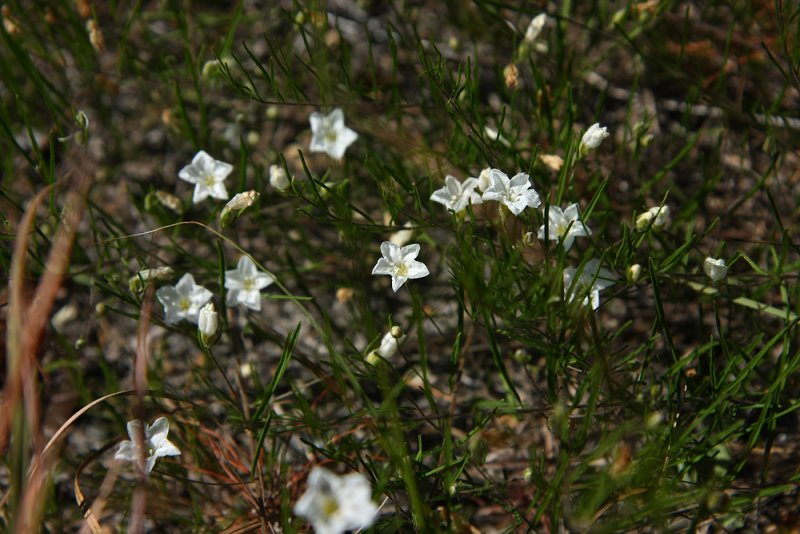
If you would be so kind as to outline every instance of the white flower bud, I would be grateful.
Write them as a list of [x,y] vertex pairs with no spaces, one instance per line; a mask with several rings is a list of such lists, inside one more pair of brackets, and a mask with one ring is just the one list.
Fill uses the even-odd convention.
[[410,229],[413,225],[409,222],[404,225],[404,229],[394,233],[389,237],[389,242],[393,243],[401,247],[408,243],[413,236],[414,230]]
[[382,357],[386,359],[390,358],[397,352],[398,348],[398,340],[393,336],[391,332],[387,332],[383,337],[381,341],[380,347],[377,349],[377,353]]
[[594,123],[583,135],[581,142],[581,149],[584,151],[597,148],[601,143],[609,134],[606,127],[600,127],[599,123]]
[[260,195],[257,191],[252,190],[245,192],[239,193],[232,198],[224,207],[220,215],[221,226],[225,228],[246,209],[253,205]]
[[488,168],[483,169],[479,175],[478,180],[477,188],[482,192],[489,188],[492,184],[491,171],[491,167],[486,167]]
[[168,266],[162,266],[151,269],[145,269],[138,272],[129,279],[129,289],[133,292],[137,292],[142,290],[144,284],[151,280],[168,280],[173,276],[174,272],[172,268]]
[[548,22],[548,17],[546,13],[541,13],[541,14],[532,19],[527,29],[523,40],[529,44],[534,43]]
[[209,302],[200,309],[198,317],[198,329],[201,341],[207,346],[211,345],[218,329],[218,314],[212,302]]
[[270,185],[280,192],[286,191],[290,186],[290,181],[287,176],[285,169],[281,166],[277,165],[270,165]]
[[711,280],[715,282],[719,281],[726,277],[728,268],[725,263],[725,259],[716,259],[709,257],[707,257],[704,262],[704,271]]
[[650,208],[650,212],[655,212],[655,218],[653,223],[653,227],[660,228],[668,224],[671,220],[670,208],[666,205],[662,206]]
[[627,274],[627,278],[630,283],[636,283],[640,279],[642,270],[642,266],[639,264],[632,264],[628,269]]
[[660,228],[669,223],[671,219],[669,207],[665,205],[663,206],[657,206],[649,208],[648,210],[637,217],[635,224],[637,231],[644,231],[651,227],[656,228]]
[[236,194],[226,205],[223,209],[241,211],[253,205],[260,195],[259,193],[253,190]]
[[158,190],[155,192],[155,196],[158,202],[166,208],[178,214],[181,214],[183,210],[181,199],[175,195],[162,190]]

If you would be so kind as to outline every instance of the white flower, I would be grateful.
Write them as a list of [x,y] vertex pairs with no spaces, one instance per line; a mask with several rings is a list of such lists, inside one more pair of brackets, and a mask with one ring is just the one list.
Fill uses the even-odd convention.
[[448,209],[457,213],[465,209],[469,203],[478,204],[482,203],[482,198],[475,190],[478,183],[478,178],[468,178],[462,183],[452,175],[445,176],[445,186],[435,191],[430,197],[432,201],[437,202],[443,205]]
[[343,476],[339,476],[324,468],[314,467],[309,476],[307,489],[295,504],[293,510],[294,514],[305,519],[312,524],[316,534],[340,534],[348,530],[356,530],[366,528],[372,525],[378,513],[378,506],[372,501],[369,481],[361,473],[353,473]]
[[508,175],[497,169],[491,169],[491,184],[483,193],[483,200],[496,200],[503,203],[516,217],[527,207],[537,208],[541,203],[538,193],[531,186],[528,175],[524,173],[519,173],[509,180]]
[[481,171],[478,177],[477,189],[482,192],[486,191],[490,187],[492,182],[491,175],[491,168],[487,167]]
[[260,290],[268,286],[274,282],[273,277],[263,272],[259,271],[249,256],[244,255],[239,259],[236,270],[226,270],[225,287],[228,291],[226,298],[226,305],[231,306],[241,304],[255,311],[261,310],[261,301]]
[[581,141],[581,151],[584,152],[588,150],[597,148],[601,143],[609,134],[607,131],[606,127],[600,127],[599,123],[594,123],[584,134]]
[[[175,456],[181,454],[178,448],[167,439],[169,428],[169,421],[164,417],[159,417],[151,426],[138,420],[134,420],[127,423],[127,431],[130,439],[121,442],[115,456],[116,460],[138,463],[140,456],[145,458],[144,472],[149,476],[158,458],[164,456]],[[144,434],[143,451],[138,446],[139,428],[144,424]]]
[[277,165],[271,165],[269,171],[270,175],[269,176],[270,185],[277,190],[281,192],[286,191],[290,186],[290,182],[287,176],[287,174],[283,166]]
[[196,324],[200,308],[211,299],[212,293],[204,287],[195,284],[193,277],[190,273],[186,273],[175,286],[166,286],[157,290],[156,296],[165,308],[165,321],[167,325],[177,323],[181,320],[185,319]]
[[208,302],[199,312],[198,321],[198,328],[200,336],[205,344],[208,344],[214,337],[218,329],[218,314],[212,302]]
[[557,206],[548,206],[548,226],[546,230],[545,225],[540,226],[538,233],[538,238],[542,240],[546,239],[553,240],[562,240],[564,250],[567,251],[571,248],[575,237],[586,236],[591,235],[591,231],[580,221],[578,204],[571,204],[564,210]]
[[709,257],[707,257],[704,262],[704,271],[709,278],[714,282],[718,282],[726,277],[728,268],[725,263],[725,259],[716,259]]
[[635,224],[637,231],[644,231],[651,226],[654,228],[659,228],[664,226],[669,223],[671,219],[669,207],[665,205],[648,208],[648,210],[637,217]]
[[430,275],[428,268],[424,264],[415,259],[419,253],[420,249],[420,245],[414,244],[401,247],[385,240],[380,246],[381,252],[383,257],[378,260],[372,271],[372,275],[390,275],[392,278],[392,288],[395,292],[409,279],[416,279]]
[[532,19],[527,29],[524,37],[524,41],[530,44],[534,43],[545,26],[548,21],[548,17],[546,13],[541,13],[541,14]]
[[563,272],[563,282],[565,295],[570,302],[576,297],[584,296],[582,303],[584,306],[591,303],[593,309],[597,310],[600,303],[599,292],[615,283],[615,279],[613,274],[605,268],[601,268],[599,260],[595,259],[591,259],[584,266],[577,280],[574,279],[578,269],[572,268],[566,268]]
[[332,111],[329,115],[325,116],[318,112],[313,112],[310,116],[310,121],[312,132],[312,136],[310,147],[310,152],[325,152],[334,159],[342,159],[347,148],[351,144],[357,139],[358,135],[356,132],[344,125],[344,115],[342,110],[338,108]]
[[195,188],[192,202],[197,203],[210,196],[222,200],[228,199],[228,194],[223,181],[231,172],[233,168],[231,164],[214,159],[202,149],[194,157],[191,164],[182,168],[178,175],[183,180],[195,184]]

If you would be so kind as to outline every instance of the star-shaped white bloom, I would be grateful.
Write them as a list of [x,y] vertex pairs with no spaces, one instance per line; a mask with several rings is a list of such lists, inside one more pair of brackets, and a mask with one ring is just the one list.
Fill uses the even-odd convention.
[[542,240],[562,240],[564,250],[567,251],[571,248],[575,237],[590,236],[591,232],[579,218],[579,211],[578,204],[571,204],[564,210],[557,206],[549,206],[547,211],[548,217],[547,234],[545,235],[546,230],[545,225],[540,226],[538,233],[538,238]]
[[495,200],[501,202],[517,217],[526,207],[537,208],[541,203],[538,193],[531,186],[528,174],[523,173],[519,173],[509,180],[508,175],[497,169],[491,169],[491,184],[483,193],[483,200]]
[[465,209],[471,202],[473,205],[482,203],[481,195],[475,191],[478,184],[478,179],[472,177],[468,178],[462,183],[452,175],[445,176],[445,186],[435,191],[430,197],[432,201],[437,202],[443,205],[448,209],[457,213]]
[[586,152],[588,150],[597,148],[601,143],[609,134],[606,127],[600,127],[599,123],[594,123],[584,134],[581,141],[581,146],[582,152]]
[[725,278],[728,270],[724,259],[718,259],[707,257],[704,262],[704,271],[706,274],[712,281],[717,282]]
[[236,269],[226,271],[225,286],[227,290],[226,303],[229,306],[240,304],[255,311],[260,311],[261,307],[261,299],[260,290],[268,286],[274,282],[274,278],[269,274],[259,271],[249,256],[245,255],[240,258]]
[[591,302],[592,310],[597,310],[600,303],[600,299],[599,295],[600,291],[615,284],[615,276],[607,269],[600,267],[600,262],[596,259],[591,259],[584,266],[577,280],[574,279],[578,269],[572,268],[565,268],[563,272],[563,282],[565,295],[570,302],[576,297],[584,297],[582,302],[584,306]]
[[157,290],[156,295],[157,299],[164,306],[165,314],[165,323],[169,325],[175,324],[184,319],[197,324],[199,311],[202,306],[211,299],[212,293],[202,286],[195,284],[193,277],[190,273],[186,273],[175,286],[166,286]]
[[295,504],[293,510],[294,514],[305,519],[312,524],[316,534],[340,534],[346,531],[363,529],[372,525],[378,513],[378,506],[372,501],[369,481],[361,473],[353,473],[343,476],[339,476],[324,468],[316,467],[311,472],[308,479],[308,486],[305,492]]
[[138,420],[134,420],[127,423],[127,431],[130,439],[121,442],[115,456],[116,460],[138,463],[141,450],[137,446],[139,427],[144,424],[143,456],[145,460],[144,471],[149,476],[158,458],[164,456],[175,456],[181,454],[178,448],[167,439],[169,428],[169,421],[164,417],[159,417],[151,426]]
[[346,150],[358,137],[357,133],[344,125],[344,115],[342,109],[338,108],[333,110],[330,114],[326,116],[318,112],[313,112],[310,116],[310,121],[312,132],[312,138],[310,144],[310,152],[325,152],[334,159],[342,159]]
[[209,196],[223,200],[228,200],[228,194],[223,181],[231,172],[234,167],[230,164],[222,161],[216,160],[201,149],[194,157],[190,165],[184,167],[178,174],[179,178],[195,185],[193,196],[193,203],[198,203]]
[[415,279],[427,276],[430,274],[428,269],[425,264],[415,259],[419,253],[420,249],[420,245],[414,244],[401,247],[385,240],[380,246],[381,252],[383,257],[378,260],[372,271],[372,275],[390,275],[392,278],[392,288],[395,292],[409,279]]

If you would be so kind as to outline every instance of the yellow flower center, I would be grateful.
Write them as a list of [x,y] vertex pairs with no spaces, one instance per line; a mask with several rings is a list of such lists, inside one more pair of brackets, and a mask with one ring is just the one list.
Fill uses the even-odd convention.
[[328,130],[325,135],[325,139],[330,143],[335,143],[337,139],[337,134],[336,132],[332,130]]
[[179,306],[180,310],[184,312],[188,311],[191,307],[191,303],[189,299],[185,297],[182,297],[179,303]]
[[408,267],[405,263],[401,263],[395,266],[396,274],[398,276],[407,276],[408,274]]
[[323,514],[327,517],[334,515],[339,509],[338,503],[333,497],[325,496],[321,507]]
[[203,182],[205,186],[210,187],[214,185],[215,184],[215,180],[214,176],[210,174],[206,174],[204,177]]
[[249,291],[253,290],[255,287],[255,281],[253,277],[247,277],[244,278],[242,285],[244,290]]

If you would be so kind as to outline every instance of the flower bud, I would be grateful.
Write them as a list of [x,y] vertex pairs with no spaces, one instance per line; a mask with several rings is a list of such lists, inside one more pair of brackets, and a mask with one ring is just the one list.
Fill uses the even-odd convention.
[[218,329],[218,314],[212,302],[209,302],[200,309],[198,317],[198,333],[202,346],[209,347],[215,342]]
[[716,259],[709,257],[707,257],[704,262],[704,271],[706,274],[712,281],[717,282],[726,277],[728,268],[725,263],[725,259]]
[[529,44],[533,44],[536,40],[548,22],[548,17],[546,13],[542,13],[532,19],[524,35],[524,41]]
[[174,272],[172,268],[168,266],[162,266],[151,269],[145,269],[138,272],[129,279],[129,287],[130,291],[135,293],[141,291],[146,283],[151,280],[168,280],[173,276]]
[[487,167],[481,171],[478,177],[477,189],[482,192],[489,188],[492,184],[491,173],[491,168]]
[[401,327],[397,326],[393,326],[390,331],[383,335],[380,345],[377,349],[372,351],[367,355],[366,360],[369,364],[374,365],[381,359],[390,359],[398,350],[399,345],[403,340],[404,338]]
[[635,224],[636,229],[639,231],[646,231],[649,227],[660,228],[669,223],[671,219],[669,207],[665,205],[663,206],[657,206],[649,208],[648,210],[637,217]]
[[178,214],[183,213],[183,208],[181,200],[178,196],[158,189],[155,193],[155,197],[156,201],[166,208]]
[[642,266],[639,264],[633,264],[628,268],[627,275],[627,279],[629,283],[636,283],[640,279],[642,270]]
[[286,191],[290,186],[290,181],[284,168],[279,165],[270,165],[270,185],[280,192]]
[[600,127],[599,123],[594,123],[583,135],[581,142],[581,152],[584,153],[589,150],[597,148],[601,143],[609,134],[606,127]]
[[253,190],[236,194],[224,207],[220,215],[220,223],[222,228],[226,227],[240,216],[243,211],[253,205],[260,195],[257,191]]

